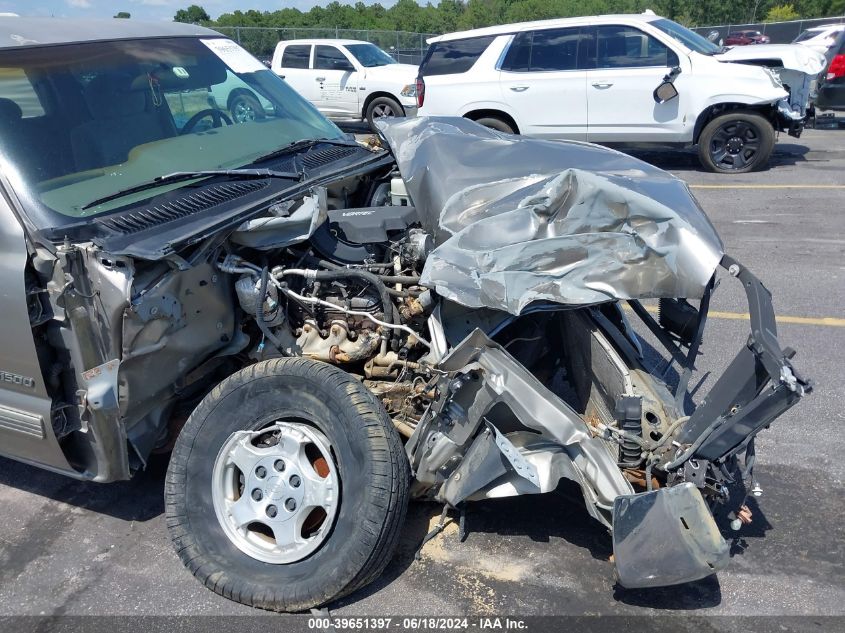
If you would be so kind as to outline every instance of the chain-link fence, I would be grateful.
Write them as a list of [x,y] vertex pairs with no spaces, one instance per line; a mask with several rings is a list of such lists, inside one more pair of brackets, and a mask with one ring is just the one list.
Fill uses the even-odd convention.
[[[830,24],[845,23],[845,16],[781,22],[736,24],[696,27],[692,30],[717,42],[725,40],[730,33],[743,30],[757,30],[770,37],[771,43],[775,44],[784,43],[790,43],[801,33],[808,28]],[[710,35],[714,32],[719,32],[717,37]]]
[[[219,32],[238,42],[259,59],[269,60],[278,42],[282,40],[303,39],[351,39],[371,42],[383,49],[401,63],[419,65],[427,48],[426,40],[436,34],[403,31],[363,30],[332,28],[279,28],[235,26],[231,27],[213,27]],[[741,30],[758,30],[770,37],[772,43],[790,43],[802,32],[808,28],[834,23],[845,23],[845,16],[781,22],[736,24],[695,27],[695,31],[718,42],[727,38],[728,34]],[[712,36],[715,31],[719,36]]]
[[278,42],[282,40],[305,39],[351,39],[371,42],[386,51],[400,63],[419,64],[427,48],[426,39],[434,36],[434,34],[401,31],[361,30],[330,28],[275,28],[236,26],[234,27],[212,27],[219,32],[238,42],[256,57],[263,60],[269,60]]

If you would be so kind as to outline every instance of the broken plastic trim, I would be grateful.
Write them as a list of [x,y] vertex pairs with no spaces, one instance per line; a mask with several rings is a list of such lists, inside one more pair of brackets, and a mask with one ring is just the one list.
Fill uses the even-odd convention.
[[711,513],[699,491],[692,483],[686,482],[673,487],[639,494],[618,496],[614,503],[613,514],[613,546],[617,577],[622,587],[635,588],[672,585],[693,581],[710,575],[724,568],[729,560],[729,547],[721,535]]
[[[751,325],[751,333],[745,345],[709,392],[705,401],[695,411],[679,437],[681,443],[695,442],[699,444],[694,453],[696,457],[712,460],[722,460],[742,449],[761,430],[790,408],[803,396],[812,391],[812,382],[802,377],[788,360],[794,355],[794,350],[781,348],[777,338],[777,327],[770,293],[750,271],[726,254],[719,264],[743,284],[748,303]],[[710,429],[708,436],[700,437]]]
[[[693,456],[713,461],[725,459],[743,449],[754,436],[792,406],[804,395],[812,391],[812,382],[801,377],[789,361],[795,351],[781,348],[777,338],[777,327],[770,293],[753,273],[726,254],[719,265],[742,283],[747,298],[751,323],[751,333],[746,344],[713,387],[702,404],[693,413],[677,438],[680,443],[690,445],[688,450],[665,467],[668,471],[678,468]],[[685,356],[681,350],[638,301],[629,302],[635,313],[654,334],[683,369],[675,394],[677,403],[682,403],[702,338],[713,284],[712,280],[700,304],[696,333]],[[771,382],[771,389],[764,389]]]

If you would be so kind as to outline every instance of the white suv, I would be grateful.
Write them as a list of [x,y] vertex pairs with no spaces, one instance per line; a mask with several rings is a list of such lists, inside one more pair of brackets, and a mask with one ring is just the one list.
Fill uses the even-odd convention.
[[[812,77],[823,69],[823,60],[810,51],[796,47],[759,45],[736,64],[720,60],[724,50],[681,25],[652,14],[570,18],[497,26],[432,38],[420,70],[417,85],[419,115],[464,116],[506,133],[519,133],[543,138],[584,140],[610,144],[699,145],[699,156],[704,167],[717,172],[746,172],[765,166],[773,148],[776,131],[784,130],[797,137],[802,131]],[[777,76],[777,72],[790,74],[791,95]]]
[[797,36],[793,43],[808,47],[827,56],[830,51],[839,41],[840,35],[845,32],[845,24],[828,24],[809,28]]
[[365,41],[316,39],[312,40],[292,40],[279,42],[272,58],[271,69],[285,80],[301,95],[312,103],[328,118],[347,120],[365,120],[372,126],[374,119],[384,116],[412,116],[417,112],[415,78],[417,74],[417,66],[398,63],[387,53],[373,44]]

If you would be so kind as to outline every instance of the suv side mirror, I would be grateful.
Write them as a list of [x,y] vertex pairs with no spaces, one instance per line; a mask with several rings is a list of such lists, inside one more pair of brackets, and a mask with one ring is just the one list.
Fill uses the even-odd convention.
[[680,66],[674,66],[667,75],[665,75],[660,85],[659,84],[653,93],[653,97],[656,103],[660,104],[665,103],[675,98],[679,94],[673,83],[674,79],[682,72]]
[[653,97],[656,103],[661,104],[669,101],[678,96],[678,92],[673,83],[664,81],[653,91]]

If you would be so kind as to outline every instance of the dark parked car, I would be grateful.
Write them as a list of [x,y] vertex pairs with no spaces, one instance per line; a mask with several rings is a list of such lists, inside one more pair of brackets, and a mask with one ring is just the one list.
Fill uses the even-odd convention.
[[729,34],[724,43],[727,46],[739,46],[755,44],[766,44],[770,42],[770,38],[759,31],[755,30],[745,30],[741,31],[737,31]]
[[845,31],[838,34],[837,46],[826,70],[822,75],[819,84],[818,93],[815,103],[816,109],[827,110],[845,110]]

